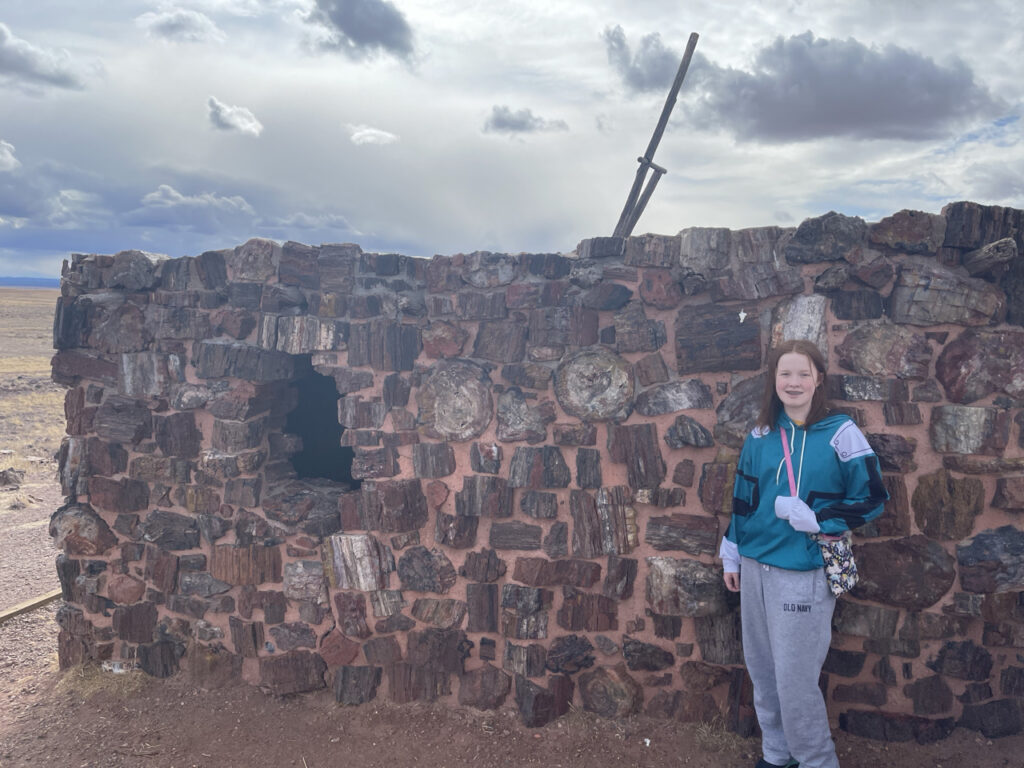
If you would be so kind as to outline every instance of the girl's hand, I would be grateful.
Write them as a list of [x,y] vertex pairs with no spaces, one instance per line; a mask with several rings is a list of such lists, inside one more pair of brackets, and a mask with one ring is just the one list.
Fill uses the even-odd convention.
[[787,520],[795,530],[806,533],[818,533],[820,528],[813,510],[799,498],[794,496],[780,496],[775,499],[775,513],[778,518]]
[[739,572],[725,572],[723,575],[723,580],[728,591],[737,592],[740,590],[740,576]]

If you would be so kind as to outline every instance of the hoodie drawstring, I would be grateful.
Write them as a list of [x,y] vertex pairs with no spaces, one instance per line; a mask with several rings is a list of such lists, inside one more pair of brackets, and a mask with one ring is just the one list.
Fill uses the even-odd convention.
[[[796,480],[796,495],[799,497],[802,475],[802,470],[804,458],[804,453],[806,445],[806,430],[803,430],[803,436]],[[781,479],[781,472],[785,462],[785,457],[783,457],[778,466],[776,477],[776,483],[780,485]],[[794,423],[789,440],[791,454],[795,445],[795,438],[796,426]],[[785,439],[785,431],[784,427],[779,427],[782,433],[783,439]]]

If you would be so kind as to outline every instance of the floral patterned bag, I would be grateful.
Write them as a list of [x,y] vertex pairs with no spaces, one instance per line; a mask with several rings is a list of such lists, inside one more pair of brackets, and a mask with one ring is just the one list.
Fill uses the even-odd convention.
[[858,579],[858,573],[852,550],[852,535],[849,530],[838,536],[829,536],[821,534],[815,534],[811,536],[819,543],[825,566],[825,572],[831,592],[837,597],[850,590],[854,587]]
[[[811,538],[819,544],[824,564],[825,572],[829,587],[834,596],[838,597],[853,588],[857,582],[858,574],[852,551],[852,535],[850,531],[846,531],[839,535],[812,534]],[[794,475],[789,447],[784,435],[780,435],[782,439],[783,451],[786,464],[791,495],[798,496],[798,490]]]

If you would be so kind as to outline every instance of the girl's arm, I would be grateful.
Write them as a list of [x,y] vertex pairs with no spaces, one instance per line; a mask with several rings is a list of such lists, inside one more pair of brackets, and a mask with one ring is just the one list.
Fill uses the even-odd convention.
[[852,530],[878,517],[882,512],[889,495],[883,482],[878,459],[864,436],[853,422],[845,422],[830,442],[837,455],[843,486],[843,498],[831,501],[816,513],[823,534],[840,534],[847,530]]

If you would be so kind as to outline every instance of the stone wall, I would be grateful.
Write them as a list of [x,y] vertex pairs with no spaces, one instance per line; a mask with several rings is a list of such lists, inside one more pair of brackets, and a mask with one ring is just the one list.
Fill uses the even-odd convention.
[[[65,270],[55,320],[53,378],[68,387],[60,476],[67,502],[51,518],[64,597],[59,646],[62,667],[88,660],[120,659],[158,677],[182,673],[204,688],[240,677],[279,695],[331,686],[339,702],[438,700],[481,708],[516,706],[526,725],[543,725],[576,705],[609,717],[641,712],[689,722],[720,717],[740,734],[756,729],[741,652],[737,601],[724,590],[715,551],[729,518],[734,464],[762,388],[761,368],[772,344],[789,337],[813,338],[829,357],[828,395],[861,426],[879,455],[892,498],[883,516],[855,539],[862,583],[836,606],[834,643],[822,679],[831,715],[842,729],[882,739],[941,739],[957,722],[992,736],[1019,732],[1024,691],[1024,410],[1024,211],[956,202],[937,215],[905,210],[874,224],[830,212],[793,228],[687,229],[677,235],[585,239],[572,255],[471,253],[423,260],[341,246],[258,241],[192,258],[167,259],[137,252],[74,257]],[[310,452],[340,467],[340,478],[303,477],[302,448],[343,427],[340,444]],[[304,385],[330,376],[326,406],[298,436],[290,415],[315,404]]]

